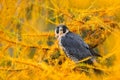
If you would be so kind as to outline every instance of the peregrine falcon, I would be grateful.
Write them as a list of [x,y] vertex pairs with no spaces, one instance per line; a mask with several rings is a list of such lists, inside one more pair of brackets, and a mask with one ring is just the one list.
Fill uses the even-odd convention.
[[80,36],[70,31],[66,26],[67,25],[60,24],[62,25],[58,25],[55,30],[55,35],[59,42],[59,44],[62,48],[66,55],[70,58],[75,62],[77,63],[78,62],[81,60],[86,59],[84,58],[89,58],[85,61],[84,62],[84,63],[93,64],[93,63],[95,60],[95,56],[101,56],[93,51],[95,50],[90,49],[88,45],[84,42]]

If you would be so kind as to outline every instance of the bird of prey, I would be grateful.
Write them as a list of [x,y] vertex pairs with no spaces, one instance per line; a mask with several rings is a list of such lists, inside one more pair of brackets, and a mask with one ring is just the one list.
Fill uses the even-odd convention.
[[81,60],[86,59],[84,58],[89,58],[85,61],[84,62],[84,63],[93,64],[94,62],[95,60],[96,62],[95,57],[97,56],[101,56],[93,51],[95,50],[90,49],[88,45],[84,42],[80,36],[72,32],[68,29],[66,25],[61,24],[57,26],[55,30],[55,35],[58,40],[59,44],[62,48],[66,55],[70,58],[75,62],[77,63],[78,62]]

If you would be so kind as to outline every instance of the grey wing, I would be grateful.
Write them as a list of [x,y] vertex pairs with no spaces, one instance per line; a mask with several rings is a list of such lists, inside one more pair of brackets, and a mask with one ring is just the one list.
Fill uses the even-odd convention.
[[71,35],[74,36],[77,41],[82,43],[80,44],[82,45],[88,49],[89,49],[90,53],[94,56],[103,57],[101,55],[97,53],[85,43],[79,35],[73,34]]
[[68,34],[68,35],[61,38],[61,43],[64,50],[67,56],[71,58],[75,61],[81,60],[90,56],[92,56],[90,52],[87,48],[82,45],[80,41],[78,41],[80,42],[76,41],[76,37],[74,36],[75,37],[70,37],[72,36]]
[[71,33],[71,36],[75,38],[76,40],[77,41],[83,46],[87,48],[89,48],[89,47],[82,39],[79,35]]

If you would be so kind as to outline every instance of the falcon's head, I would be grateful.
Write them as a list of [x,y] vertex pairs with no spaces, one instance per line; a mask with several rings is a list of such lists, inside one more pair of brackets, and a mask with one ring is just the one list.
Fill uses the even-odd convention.
[[67,25],[60,24],[62,25],[58,25],[55,29],[55,37],[58,38],[65,35],[69,32],[69,29],[65,26]]

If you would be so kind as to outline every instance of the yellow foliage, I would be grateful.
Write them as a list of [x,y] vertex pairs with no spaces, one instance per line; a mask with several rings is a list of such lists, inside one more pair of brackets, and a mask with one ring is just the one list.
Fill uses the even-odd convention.
[[[0,0],[0,80],[113,80],[120,80],[119,74],[120,74],[120,47],[120,22],[119,24],[120,18],[120,1],[118,0],[61,0],[60,1],[56,0]],[[95,49],[99,53],[104,57],[98,58],[98,63],[96,67],[84,64],[76,64],[68,58],[65,55],[58,45],[58,43],[54,36],[54,30],[56,26],[61,23],[64,23],[69,27],[71,31],[80,35],[90,47]],[[94,73],[93,69],[98,69],[102,70],[106,74],[98,75]],[[90,68],[90,70],[80,68],[85,67]]]

